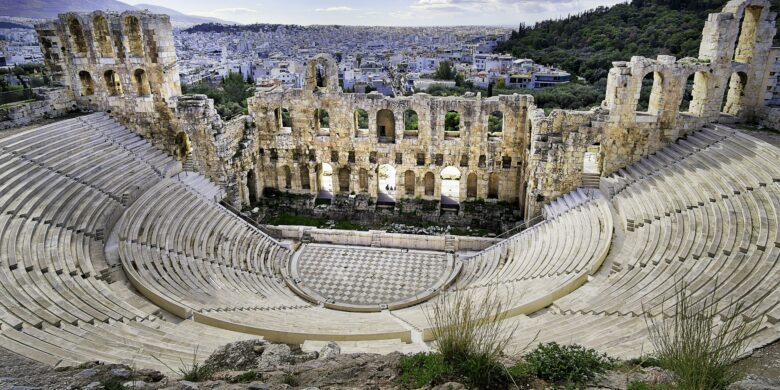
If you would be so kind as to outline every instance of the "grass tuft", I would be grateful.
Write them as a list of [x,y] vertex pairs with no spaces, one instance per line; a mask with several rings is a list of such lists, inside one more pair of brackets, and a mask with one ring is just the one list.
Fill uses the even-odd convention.
[[197,355],[199,346],[196,346],[194,350],[191,364],[187,364],[180,358],[181,366],[178,368],[174,369],[155,356],[152,357],[171,371],[180,375],[182,380],[194,382],[202,382],[211,379],[213,375],[211,368],[201,364],[197,359]]

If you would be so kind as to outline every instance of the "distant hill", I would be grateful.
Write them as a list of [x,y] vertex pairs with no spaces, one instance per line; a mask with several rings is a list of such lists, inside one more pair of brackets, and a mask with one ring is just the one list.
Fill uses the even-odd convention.
[[121,11],[146,9],[155,13],[162,13],[170,15],[172,23],[179,26],[190,26],[196,24],[213,22],[220,23],[228,23],[219,19],[187,15],[172,9],[149,4],[139,4],[135,6],[114,0],[0,0],[0,16],[22,17],[26,18],[45,19],[55,18],[60,13],[72,11],[81,12],[87,12],[97,10]]
[[2,21],[0,21],[0,29],[9,29],[13,28],[18,29],[31,29],[34,27],[27,25],[10,22]]
[[[520,26],[510,39],[499,46],[498,51],[511,53],[519,58],[531,58],[540,63],[558,66],[594,82],[605,77],[613,61],[629,60],[631,56],[638,55],[654,58],[657,54],[669,54],[679,58],[697,56],[701,38],[701,33],[708,14],[719,11],[727,0],[633,0],[629,2],[609,7],[601,7],[562,19],[539,22],[532,26]],[[780,0],[771,0],[773,11],[780,11]]]

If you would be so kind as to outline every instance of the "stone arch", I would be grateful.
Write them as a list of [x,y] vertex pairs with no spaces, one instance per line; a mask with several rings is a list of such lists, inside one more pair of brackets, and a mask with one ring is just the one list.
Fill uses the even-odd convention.
[[637,89],[635,111],[652,115],[657,115],[662,107],[663,91],[664,77],[662,73],[657,71],[653,71],[645,74],[641,80],[640,84]]
[[416,138],[419,134],[419,117],[416,111],[409,109],[405,110],[403,115],[404,127],[404,138]]
[[76,54],[81,54],[83,55],[87,53],[87,45],[82,26],[78,19],[72,15],[68,17],[68,30],[71,36]]
[[396,197],[396,169],[392,165],[386,164],[382,164],[377,169],[377,175],[378,197],[380,202],[394,202]]
[[356,131],[356,135],[363,136],[368,135],[369,131],[369,114],[363,109],[359,108],[355,110],[354,117],[354,124]]
[[151,95],[151,92],[148,78],[145,70],[141,69],[136,69],[133,74],[136,90],[138,96],[147,96]]
[[368,192],[368,171],[364,168],[360,168],[359,171],[359,190],[364,193]]
[[338,65],[335,59],[330,54],[318,54],[308,62],[306,80],[306,85],[309,90],[326,90],[336,91],[338,88]]
[[291,116],[289,109],[282,107],[280,107],[275,110],[275,115],[277,122],[278,127],[283,130],[291,130],[292,125],[292,121]]
[[117,96],[122,95],[123,91],[121,82],[119,77],[117,73],[112,70],[108,70],[104,72],[104,79],[109,96]]
[[339,190],[342,193],[350,193],[350,181],[351,171],[349,167],[341,167],[338,172]]
[[460,203],[460,185],[461,173],[459,169],[453,166],[447,166],[440,172],[441,186],[441,201],[442,205],[456,205]]
[[259,201],[258,192],[258,187],[257,176],[254,169],[250,169],[247,173],[247,186],[248,196],[250,204],[257,203]]
[[600,143],[595,143],[592,145],[587,147],[583,157],[583,174],[592,174],[601,175],[601,150]]
[[758,31],[761,15],[764,7],[756,5],[747,5],[742,12],[742,17],[740,23],[739,34],[735,43],[734,60],[743,63],[751,63],[754,56],[758,37]]
[[326,163],[321,163],[320,169],[318,173],[318,189],[320,193],[319,197],[331,199],[333,192],[333,176],[334,172],[333,168],[330,164]]
[[188,135],[184,132],[180,131],[175,138],[176,151],[175,152],[177,156],[183,159],[186,159],[192,149],[191,143]]
[[726,114],[735,116],[739,116],[743,110],[744,106],[745,91],[745,87],[748,81],[748,77],[746,73],[739,71],[732,74],[730,78],[722,109],[721,111]]
[[292,187],[292,174],[291,170],[289,166],[286,165],[282,167],[281,172],[282,177],[283,181],[284,189],[291,189]]
[[411,170],[407,170],[404,174],[404,183],[405,195],[412,197],[415,195],[415,173]]
[[310,175],[309,169],[307,165],[304,164],[300,166],[299,171],[299,176],[301,187],[302,190],[309,191],[311,188],[310,183],[310,179],[309,175]]
[[697,71],[687,77],[685,82],[682,87],[683,89],[682,96],[679,107],[679,112],[688,113],[699,116],[703,114],[707,98],[709,83],[709,74],[705,71]]
[[488,121],[487,125],[488,131],[488,136],[494,136],[499,135],[503,132],[504,122],[504,117],[502,111],[495,111],[490,113],[488,117]]
[[379,109],[376,114],[376,124],[377,136],[380,143],[395,143],[395,120],[393,112],[387,109]]
[[435,176],[433,172],[427,172],[424,176],[424,192],[425,196],[434,196],[435,190]]
[[123,18],[124,32],[128,42],[128,49],[131,56],[140,57],[144,57],[144,49],[140,22],[138,18],[132,15],[129,15]]
[[105,16],[99,13],[92,18],[93,33],[98,55],[102,57],[112,57],[114,54],[110,34],[109,26]]
[[474,172],[470,172],[467,178],[467,198],[476,198],[478,194],[477,185],[478,177],[477,179],[477,174]]
[[83,70],[78,73],[80,83],[81,91],[81,96],[89,96],[94,94],[94,83],[92,78],[89,72]]
[[499,196],[499,175],[495,172],[489,173],[488,182],[488,194],[487,199],[497,199]]

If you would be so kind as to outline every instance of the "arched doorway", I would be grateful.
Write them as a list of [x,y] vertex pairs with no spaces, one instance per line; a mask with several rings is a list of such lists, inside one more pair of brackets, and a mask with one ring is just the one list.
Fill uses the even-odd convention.
[[378,177],[378,203],[393,204],[395,203],[396,193],[396,170],[392,165],[384,164],[379,166],[377,171]]
[[731,75],[722,110],[723,113],[734,116],[740,116],[744,106],[745,88],[747,81],[747,74],[743,72],[736,72]]
[[596,143],[588,147],[587,148],[584,154],[583,163],[583,174],[592,174],[601,175],[601,151],[600,144]]
[[87,54],[87,46],[82,27],[79,21],[75,17],[71,16],[68,20],[68,29],[71,36],[77,53],[82,54]]
[[148,96],[151,94],[149,82],[146,74],[143,69],[136,69],[134,72],[134,79],[136,86],[137,95],[140,97],[143,96]]
[[306,191],[310,190],[310,186],[309,169],[307,165],[301,165],[299,174],[300,176],[301,189]]
[[81,96],[89,96],[94,94],[94,85],[93,80],[89,72],[85,71],[81,71],[78,73],[81,86]]
[[440,175],[441,181],[441,201],[442,207],[449,206],[457,206],[460,202],[460,186],[461,172],[455,166],[448,166],[442,170]]
[[472,172],[468,174],[467,181],[467,198],[476,198],[477,196],[477,177],[476,173]]
[[288,165],[287,167],[286,165],[282,167],[282,170],[284,189],[290,190],[292,186],[292,174],[291,170]]
[[413,171],[407,170],[404,174],[404,181],[405,195],[409,197],[414,197],[415,193],[415,175]]
[[393,112],[387,109],[382,109],[377,112],[376,117],[377,135],[380,143],[395,143],[395,121]]
[[651,115],[657,115],[660,111],[662,100],[664,78],[662,73],[658,72],[650,72],[644,76],[637,91],[635,112]]
[[499,193],[499,181],[498,174],[494,172],[489,174],[488,185],[488,199],[498,199]]
[[338,173],[339,187],[339,191],[342,193],[350,193],[351,171],[349,167],[340,168]]
[[177,156],[183,160],[187,157],[191,150],[191,143],[189,138],[187,134],[182,131],[177,134],[175,139],[176,147],[177,147],[176,152]]
[[127,16],[124,20],[124,30],[127,37],[129,47],[128,48],[131,56],[140,57],[144,56],[143,40],[141,34],[141,29],[139,20],[134,16]]
[[326,199],[332,199],[333,195],[333,175],[334,173],[333,168],[330,164],[326,163],[322,163],[320,169],[319,176],[318,174],[319,190],[318,197]]
[[112,70],[108,70],[104,72],[104,78],[106,86],[110,96],[117,96],[122,94],[122,87],[121,82],[117,74]]
[[247,183],[248,196],[250,204],[258,203],[257,177],[255,171],[251,168],[247,173]]
[[102,14],[98,14],[92,19],[93,29],[93,33],[96,43],[96,47],[98,50],[98,54],[102,57],[113,57],[113,51],[108,23],[106,19]]
[[431,172],[427,172],[424,177],[424,192],[425,196],[434,196],[435,190],[435,175]]

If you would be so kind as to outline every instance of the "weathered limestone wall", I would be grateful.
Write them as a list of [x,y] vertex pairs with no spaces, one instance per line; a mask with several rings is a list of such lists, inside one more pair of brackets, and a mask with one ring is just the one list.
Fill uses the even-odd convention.
[[46,118],[54,118],[62,116],[77,109],[77,106],[73,95],[69,88],[34,88],[33,93],[41,98],[41,100],[15,105],[8,105],[0,109],[0,130],[27,125],[33,122]]

